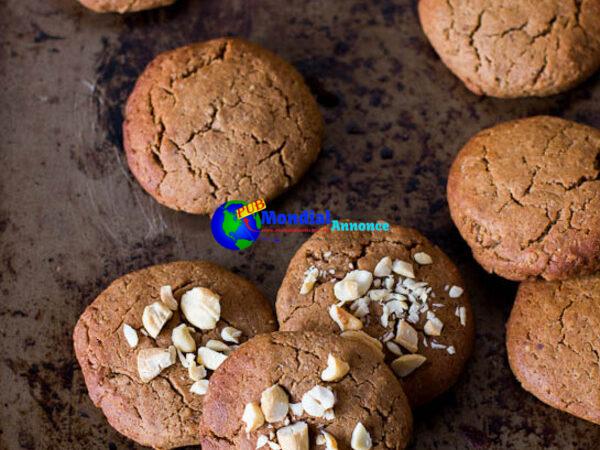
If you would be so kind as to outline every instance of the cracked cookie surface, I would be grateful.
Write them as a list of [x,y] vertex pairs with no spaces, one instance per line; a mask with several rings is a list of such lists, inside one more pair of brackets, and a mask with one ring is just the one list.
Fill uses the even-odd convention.
[[444,63],[473,93],[506,98],[552,95],[569,89],[587,78],[600,67],[600,0],[538,0],[534,1],[496,0],[420,0],[418,8],[422,27],[432,45]]
[[[362,422],[369,432],[373,441],[373,449],[401,449],[406,447],[412,430],[412,415],[406,398],[399,383],[384,363],[380,355],[369,347],[330,334],[307,332],[276,332],[255,337],[243,345],[226,360],[213,375],[206,400],[203,424],[208,433],[201,443],[204,450],[222,450],[227,449],[254,450],[259,435],[269,434],[270,429],[265,425],[250,434],[245,433],[242,418],[245,405],[252,402],[260,402],[262,391],[278,383],[289,396],[289,403],[300,402],[304,394],[318,384],[333,390],[336,399],[334,409],[335,418],[331,420],[309,416],[305,413],[291,420],[308,422],[311,449],[323,448],[314,442],[322,429],[335,437],[341,450],[349,450],[352,432],[357,422]],[[327,365],[327,360],[330,353],[348,363],[350,367],[348,374],[339,381],[328,384],[321,380],[321,373]],[[282,427],[284,423],[274,423],[274,429]]]
[[521,280],[537,277],[552,280],[593,273],[600,269],[600,130],[558,118],[540,116],[504,123],[482,131],[470,140],[458,154],[450,170],[447,193],[451,216],[458,229],[471,248],[475,259],[488,271],[512,280]]
[[[435,308],[435,313],[444,325],[443,334],[435,339],[439,344],[454,347],[456,353],[450,354],[443,348],[432,348],[430,339],[423,331],[427,319],[425,314],[420,316],[418,322],[410,324],[418,333],[418,353],[428,359],[423,365],[400,381],[412,406],[420,406],[430,401],[445,391],[456,382],[471,353],[474,340],[474,320],[467,292],[456,298],[450,298],[446,286],[459,286],[464,288],[464,283],[458,269],[440,249],[415,230],[392,225],[389,232],[330,232],[327,227],[322,228],[302,245],[292,259],[277,295],[276,307],[277,317],[282,331],[302,330],[323,330],[339,334],[341,329],[331,318],[328,311],[331,306],[339,302],[334,293],[334,282],[342,279],[353,268],[372,272],[380,260],[385,256],[414,263],[415,280],[427,282],[436,296],[427,302],[432,309],[434,303],[442,306]],[[372,301],[369,305],[369,317],[362,330],[378,340],[389,330],[380,323],[381,305]],[[327,274],[308,294],[299,294],[306,273],[311,266]],[[422,266],[414,262],[414,255],[420,252],[426,252],[433,260],[432,264]],[[464,307],[466,320],[463,326],[455,314],[458,307]],[[397,357],[384,346],[385,360],[389,364]]]
[[171,208],[197,214],[208,214],[225,201],[232,200],[252,201],[258,198],[270,200],[297,182],[318,156],[323,130],[322,119],[315,100],[298,72],[289,64],[265,49],[240,39],[224,38],[190,45],[161,54],[152,61],[138,80],[125,108],[124,144],[130,168],[142,187],[161,203]]
[[600,425],[600,275],[553,282],[529,281],[521,284],[507,326],[507,347],[510,366],[523,388],[551,406]]
[[165,6],[173,4],[177,0],[77,0],[84,6],[96,12],[102,13],[109,12],[125,13],[134,12]]
[[155,340],[140,333],[138,345],[133,349],[129,346],[123,332],[123,325],[127,324],[138,330],[142,328],[142,314],[145,307],[159,299],[160,288],[164,285],[172,286],[175,298],[179,300],[182,294],[193,287],[207,287],[221,296],[221,318],[216,329],[193,334],[197,344],[204,344],[210,339],[220,339],[220,330],[229,325],[241,330],[243,339],[275,329],[275,322],[269,302],[250,282],[214,264],[200,261],[184,261],[155,266],[128,274],[116,280],[89,305],[80,318],[74,330],[74,347],[91,398],[94,404],[102,410],[110,424],[122,434],[143,445],[164,449],[188,445],[196,445],[200,442],[199,427],[203,409],[203,397],[189,392],[193,382],[188,375],[188,370],[178,363],[162,371],[159,376],[147,383],[141,383],[137,367],[137,354],[141,349],[157,347],[166,348],[171,345],[172,329],[184,320],[180,309],[176,310]]

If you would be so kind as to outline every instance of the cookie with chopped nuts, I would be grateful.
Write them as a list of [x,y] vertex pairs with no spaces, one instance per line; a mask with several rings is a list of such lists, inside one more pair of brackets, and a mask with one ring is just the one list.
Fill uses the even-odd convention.
[[142,445],[165,449],[200,443],[198,429],[203,409],[203,402],[212,373],[238,345],[256,334],[273,331],[275,327],[274,316],[268,301],[250,282],[212,263],[200,261],[183,261],[154,266],[126,275],[116,280],[89,305],[78,321],[73,335],[75,352],[93,403],[102,410],[110,424],[119,432]]
[[124,145],[130,169],[145,190],[159,202],[170,208],[196,214],[211,214],[221,204],[230,200],[255,201],[258,197],[269,201],[297,182],[316,158],[320,150],[323,128],[322,118],[315,100],[298,72],[289,64],[271,52],[247,41],[235,38],[222,38],[190,45],[161,54],[152,61],[138,80],[125,108]]
[[257,448],[280,448],[284,450],[304,450],[320,448],[327,442],[339,450],[360,449],[404,449],[408,443],[412,428],[412,416],[407,399],[398,381],[384,362],[381,354],[366,345],[350,341],[329,333],[307,332],[276,332],[255,337],[244,344],[223,363],[211,378],[211,386],[204,402],[202,450],[253,450]]
[[523,388],[548,405],[600,425],[600,274],[591,276],[551,282],[543,281],[530,281],[521,283],[507,326],[506,342],[510,366]]
[[173,4],[177,0],[78,0],[82,5],[98,13],[103,13],[114,12],[123,14],[167,6]]
[[474,323],[468,296],[458,270],[445,254],[414,229],[391,226],[390,231],[356,232],[332,232],[327,228],[322,228],[303,244],[292,259],[277,295],[276,310],[281,330],[326,330],[356,341],[361,341],[385,353],[385,358],[400,379],[411,404],[416,407],[428,402],[449,388],[458,378],[471,352],[474,338]]
[[423,30],[442,60],[455,75],[475,94],[507,98],[551,95],[570,89],[587,78],[600,67],[600,0],[578,1],[547,0],[543,2],[474,0],[469,2],[450,0],[419,0],[418,11]]
[[472,138],[458,154],[450,170],[447,193],[451,216],[459,231],[470,247],[476,260],[488,271],[514,281],[540,277],[550,281],[594,273],[600,270],[600,130],[556,117],[538,116],[503,123],[482,131]]

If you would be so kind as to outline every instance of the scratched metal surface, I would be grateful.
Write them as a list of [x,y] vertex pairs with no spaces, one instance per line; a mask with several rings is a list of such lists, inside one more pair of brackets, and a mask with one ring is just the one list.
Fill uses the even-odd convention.
[[71,332],[79,314],[110,281],[126,272],[155,263],[184,258],[207,258],[250,277],[273,299],[290,257],[306,235],[283,236],[281,243],[260,242],[242,254],[218,248],[210,236],[208,219],[170,211],[156,204],[133,180],[125,164],[121,144],[121,106],[141,69],[157,52],[194,41],[226,34],[245,36],[272,49],[295,64],[308,79],[326,118],[326,138],[321,157],[300,184],[270,206],[282,211],[329,207],[336,216],[360,219],[384,219],[421,229],[455,259],[465,274],[473,298],[478,327],[476,353],[456,389],[417,414],[413,448],[424,449],[592,449],[600,442],[600,428],[546,407],[518,387],[508,368],[503,342],[504,327],[516,286],[485,274],[475,264],[450,221],[443,191],[451,158],[472,133],[497,121],[540,113],[551,113],[600,127],[600,80],[598,76],[571,92],[549,99],[505,101],[474,97],[439,62],[419,30],[413,1],[371,0],[181,0],[171,8],[124,17],[88,13],[73,0],[0,0],[0,105],[0,236],[0,335],[2,339],[0,410],[0,447],[4,449],[116,449],[137,447],[113,431],[89,399],[72,351]]

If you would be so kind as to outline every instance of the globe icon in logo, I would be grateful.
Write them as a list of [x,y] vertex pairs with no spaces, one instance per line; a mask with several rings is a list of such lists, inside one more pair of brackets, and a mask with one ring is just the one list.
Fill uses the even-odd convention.
[[246,202],[234,200],[225,203],[218,207],[213,215],[211,221],[211,231],[216,241],[222,246],[231,250],[243,250],[251,246],[258,238],[260,234],[262,225],[260,219],[259,214],[253,214],[238,220],[237,214],[237,210],[245,206]]

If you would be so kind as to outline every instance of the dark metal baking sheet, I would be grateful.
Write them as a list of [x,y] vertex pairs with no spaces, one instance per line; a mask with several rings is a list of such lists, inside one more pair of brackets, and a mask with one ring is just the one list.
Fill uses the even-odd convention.
[[244,36],[273,50],[295,64],[306,77],[326,117],[326,138],[321,156],[301,183],[269,206],[282,211],[329,208],[336,216],[360,219],[383,219],[419,228],[451,255],[463,271],[473,298],[477,324],[476,352],[464,376],[452,391],[416,415],[413,449],[598,449],[600,428],[547,407],[520,389],[509,371],[504,346],[504,327],[516,285],[486,274],[475,264],[450,221],[444,196],[447,171],[452,158],[471,134],[498,121],[541,113],[554,114],[600,127],[600,76],[569,92],[552,98],[503,101],[473,96],[443,67],[419,30],[415,2],[383,0],[180,0],[173,7],[124,17],[89,13],[72,0],[0,0],[0,106],[0,248],[0,335],[2,339],[0,410],[0,447],[4,449],[116,449],[137,447],[114,431],[90,401],[72,351],[71,332],[79,314],[110,281],[126,272],[154,263],[186,258],[208,258],[254,280],[272,300],[291,256],[307,235],[286,234],[279,243],[262,241],[240,254],[221,249],[211,238],[208,219],[174,212],[157,205],[133,180],[124,161],[121,143],[121,108],[138,74],[155,53],[191,42],[226,34]]

